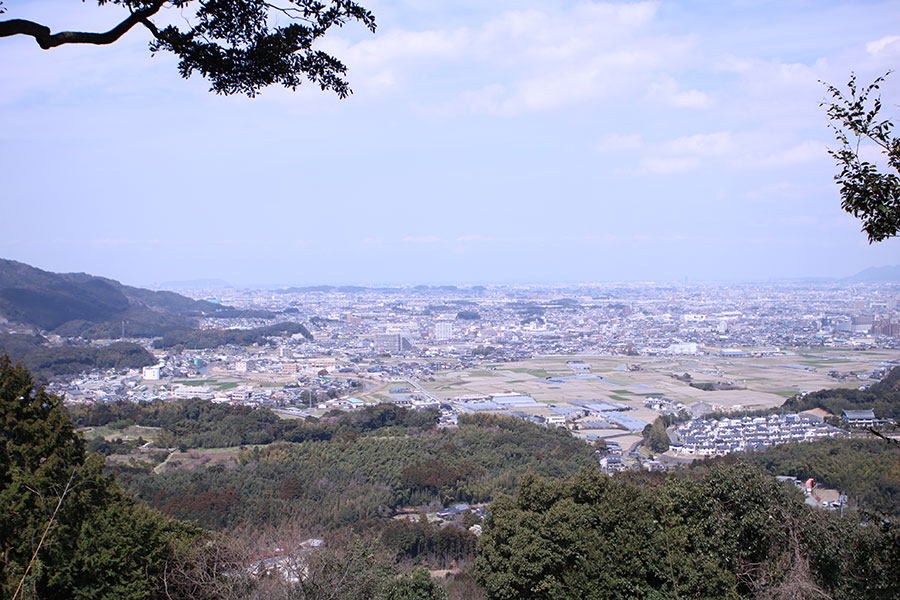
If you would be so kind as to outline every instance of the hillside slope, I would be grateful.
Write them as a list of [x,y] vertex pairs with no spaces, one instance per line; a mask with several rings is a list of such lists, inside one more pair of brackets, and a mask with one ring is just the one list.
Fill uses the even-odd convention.
[[0,259],[0,316],[10,321],[72,336],[81,335],[88,337],[112,337],[120,335],[124,320],[127,336],[152,337],[172,329],[189,328],[193,325],[193,317],[216,313],[231,309],[210,302],[194,300],[172,292],[148,290],[124,285],[114,280],[82,273],[51,273],[16,261]]

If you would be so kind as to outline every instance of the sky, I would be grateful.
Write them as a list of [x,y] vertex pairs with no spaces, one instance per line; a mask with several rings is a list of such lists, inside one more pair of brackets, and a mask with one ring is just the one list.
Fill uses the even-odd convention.
[[[900,264],[900,238],[870,245],[858,221],[841,209],[835,166],[826,149],[835,145],[821,102],[828,98],[822,81],[843,86],[853,71],[863,83],[900,66],[900,2],[709,0],[622,2],[499,0],[363,0],[379,23],[375,35],[353,23],[330,33],[320,46],[345,62],[353,94],[345,100],[308,84],[292,91],[269,87],[257,98],[216,96],[202,78],[181,79],[173,57],[148,53],[149,33],[136,28],[112,46],[64,46],[45,52],[26,37],[0,39],[0,215],[0,256],[53,271],[94,273],[137,285],[215,277],[237,285],[562,283],[620,281],[731,281],[850,275],[868,267]],[[9,0],[4,18],[29,18],[57,29],[105,31],[123,18],[121,7],[87,2]],[[889,77],[881,91],[886,116],[900,117],[899,72]]]

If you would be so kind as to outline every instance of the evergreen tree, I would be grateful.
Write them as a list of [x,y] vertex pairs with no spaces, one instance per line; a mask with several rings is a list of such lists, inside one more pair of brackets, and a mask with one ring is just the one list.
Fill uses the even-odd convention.
[[112,479],[103,474],[103,457],[85,451],[84,442],[62,410],[62,399],[36,387],[30,374],[21,366],[12,366],[7,356],[0,358],[0,482],[0,589],[4,597],[11,597],[20,586],[19,597],[144,599],[158,596],[158,586],[167,555],[181,542],[193,537],[197,531],[135,504]]

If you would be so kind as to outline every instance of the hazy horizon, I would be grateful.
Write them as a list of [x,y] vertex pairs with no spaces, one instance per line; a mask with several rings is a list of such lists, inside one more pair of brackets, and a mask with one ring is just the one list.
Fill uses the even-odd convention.
[[[706,285],[777,284],[781,283],[830,282],[839,283],[860,273],[861,271],[847,274],[823,275],[771,278],[727,278],[636,279],[554,280],[517,280],[501,281],[497,280],[469,281],[458,280],[454,281],[379,281],[375,280],[361,281],[321,281],[277,282],[232,281],[217,277],[199,277],[177,280],[173,279],[150,281],[143,281],[131,279],[118,279],[106,273],[76,270],[70,273],[86,273],[90,275],[115,279],[126,285],[155,289],[201,289],[206,286],[211,289],[232,287],[238,289],[274,289],[292,287],[339,286],[383,287],[448,286],[470,287],[475,286],[527,286],[568,287],[623,284],[628,285]],[[900,268],[899,264],[870,267],[871,268]],[[38,265],[29,265],[47,271],[52,270]]]

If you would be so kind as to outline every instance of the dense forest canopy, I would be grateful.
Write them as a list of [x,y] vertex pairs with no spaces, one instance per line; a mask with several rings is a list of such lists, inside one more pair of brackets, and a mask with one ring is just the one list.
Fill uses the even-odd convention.
[[474,572],[491,600],[541,599],[672,598],[896,598],[900,592],[900,580],[895,576],[900,563],[900,527],[887,521],[862,527],[854,519],[841,519],[832,512],[811,509],[803,504],[798,492],[746,464],[718,465],[702,477],[607,477],[591,469],[559,481],[528,476],[520,482],[515,495],[494,501],[479,548]]
[[118,475],[125,485],[154,506],[171,515],[196,520],[212,527],[226,527],[241,523],[272,523],[295,518],[332,525],[345,525],[370,518],[387,517],[400,507],[489,501],[500,491],[511,491],[518,477],[531,470],[548,476],[561,476],[596,464],[592,448],[563,431],[549,429],[507,417],[462,417],[458,430],[432,430],[437,414],[413,412],[391,406],[343,416],[332,422],[283,421],[286,425],[274,424],[273,437],[293,443],[272,444],[241,450],[234,465],[189,471],[180,469],[159,472],[124,466]]
[[153,344],[155,348],[164,349],[179,346],[189,349],[208,349],[231,344],[243,346],[266,343],[270,337],[287,336],[299,334],[308,340],[313,340],[312,336],[304,325],[287,321],[269,326],[251,329],[176,329],[165,331],[160,339],[155,340]]

